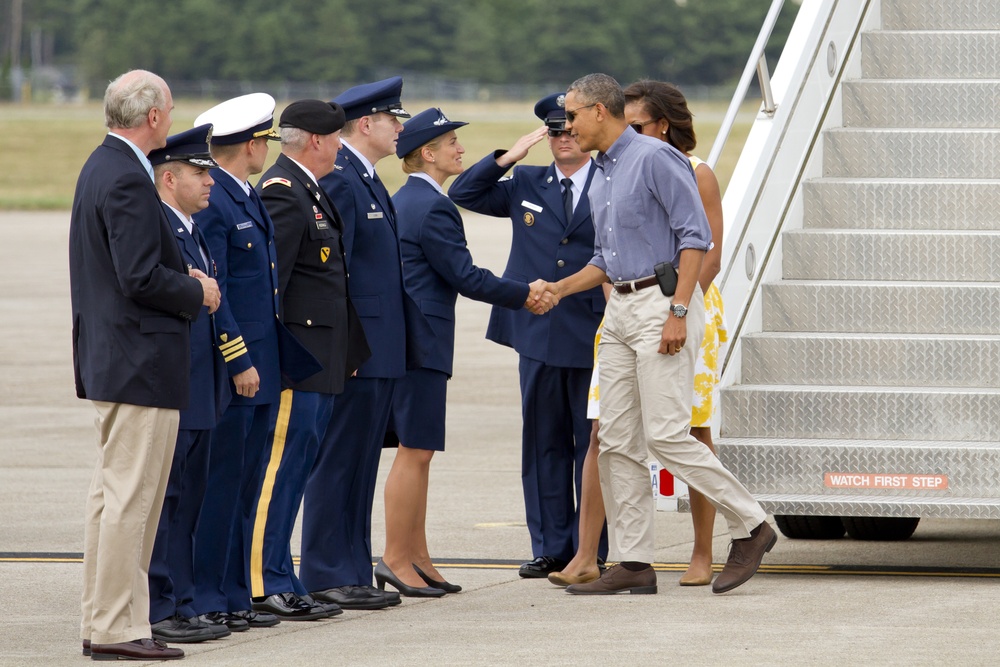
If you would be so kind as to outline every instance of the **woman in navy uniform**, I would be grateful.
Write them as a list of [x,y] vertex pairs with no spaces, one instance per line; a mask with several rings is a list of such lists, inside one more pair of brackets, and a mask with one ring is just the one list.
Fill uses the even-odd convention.
[[[518,573],[525,578],[541,578],[564,567],[576,551],[576,531],[583,465],[590,441],[591,423],[587,418],[587,400],[593,364],[593,339],[606,304],[600,286],[561,300],[560,307],[540,318],[525,312],[493,308],[486,338],[514,348],[518,352],[522,407],[522,485],[533,560],[523,564]],[[564,93],[555,93],[537,102],[534,112],[546,125],[518,140],[510,150],[492,152],[456,179],[449,192],[453,202],[477,213],[510,218],[513,228],[511,251],[503,277],[518,280],[537,278],[555,282],[585,267],[594,254],[594,231],[587,194],[594,171],[591,159],[565,131]],[[510,177],[503,176],[547,135],[554,162],[548,166],[517,166]],[[600,554],[606,554],[606,537],[602,537]]]
[[500,278],[473,264],[459,211],[442,190],[446,179],[462,172],[463,149],[454,131],[468,123],[451,121],[437,108],[428,109],[407,121],[398,139],[396,152],[410,178],[394,197],[406,288],[434,330],[422,346],[426,353],[420,368],[410,370],[396,385],[392,406],[391,428],[400,442],[385,488],[386,545],[383,557],[373,572],[380,588],[389,582],[405,596],[436,597],[462,588],[447,582],[433,567],[426,542],[425,525],[429,468],[434,452],[444,450],[447,382],[452,373],[455,329],[455,306],[458,294],[509,309],[521,309],[529,299],[530,288],[526,282]]

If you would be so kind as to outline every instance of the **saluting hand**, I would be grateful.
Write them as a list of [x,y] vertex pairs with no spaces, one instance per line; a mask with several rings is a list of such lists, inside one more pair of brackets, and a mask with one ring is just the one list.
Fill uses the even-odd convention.
[[507,167],[525,158],[531,147],[540,142],[547,135],[547,126],[543,126],[517,140],[511,149],[496,159],[498,166],[503,167]]
[[210,313],[214,313],[219,307],[221,300],[221,292],[215,279],[210,277],[198,269],[192,268],[188,270],[190,276],[197,279],[201,284],[204,292],[203,305],[208,307]]

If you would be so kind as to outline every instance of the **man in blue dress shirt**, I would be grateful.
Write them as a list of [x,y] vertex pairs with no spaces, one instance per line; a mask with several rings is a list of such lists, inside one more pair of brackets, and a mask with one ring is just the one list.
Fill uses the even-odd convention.
[[[564,299],[559,307],[540,317],[494,306],[486,337],[518,351],[522,407],[522,485],[533,559],[519,568],[520,577],[541,578],[562,570],[576,550],[581,477],[592,428],[587,416],[587,400],[593,365],[594,337],[606,305],[602,290],[597,287]],[[552,282],[568,276],[585,266],[593,254],[594,232],[587,195],[593,176],[592,159],[565,131],[564,93],[555,93],[537,102],[534,112],[546,125],[518,140],[510,150],[493,152],[458,177],[449,190],[450,199],[469,210],[498,217],[509,217],[513,226],[511,251],[503,277],[523,281],[539,278]],[[554,161],[549,167],[519,166],[508,179],[503,176],[547,135]],[[606,536],[602,536],[599,552],[603,558],[607,550]]]
[[[596,233],[594,255],[587,267],[556,284],[559,297],[611,281],[613,286],[598,352],[600,392],[599,469],[614,559],[621,562],[593,582],[567,586],[570,594],[657,593],[653,531],[654,505],[646,460],[650,452],[669,471],[706,496],[727,519],[733,541],[727,564],[713,583],[714,593],[727,592],[749,580],[777,539],[759,503],[707,448],[689,434],[695,359],[704,333],[703,298],[697,277],[712,237],[689,160],[666,142],[637,134],[624,120],[624,94],[613,77],[593,73],[572,83],[566,97],[567,127],[584,150],[600,150],[596,162],[599,174],[590,193]],[[657,274],[675,275],[676,281],[658,280]]]

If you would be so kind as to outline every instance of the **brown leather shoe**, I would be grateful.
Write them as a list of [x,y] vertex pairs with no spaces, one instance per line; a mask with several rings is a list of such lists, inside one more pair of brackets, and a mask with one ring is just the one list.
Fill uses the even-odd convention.
[[712,584],[713,593],[725,593],[741,585],[750,579],[757,571],[765,553],[770,551],[777,540],[777,535],[766,521],[752,531],[750,537],[732,541],[729,557],[722,571]]
[[144,638],[128,642],[109,644],[91,644],[91,660],[165,660],[180,659],[184,657],[184,652],[180,649],[170,648],[162,642],[149,638]]
[[620,563],[606,570],[598,579],[589,583],[585,583],[569,585],[566,589],[567,593],[579,595],[610,595],[625,592],[633,594],[657,594],[657,575],[651,566],[636,572],[625,569]]
[[85,638],[82,642],[82,655],[85,657],[91,657],[91,641]]
[[594,572],[590,572],[583,575],[574,575],[563,572],[553,572],[548,574],[547,578],[549,582],[557,586],[564,587],[575,584],[580,584],[592,582],[599,578],[600,574],[600,570],[595,570]]

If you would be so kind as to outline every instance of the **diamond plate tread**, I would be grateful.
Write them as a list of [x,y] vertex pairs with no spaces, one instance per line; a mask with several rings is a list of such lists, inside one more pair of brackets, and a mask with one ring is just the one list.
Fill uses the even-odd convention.
[[895,386],[924,387],[983,387],[1000,388],[1000,336],[889,335],[883,334],[755,333],[742,336],[742,384]]
[[849,127],[914,128],[991,128],[1000,126],[1000,80],[953,80],[949,81],[899,80],[860,80],[846,82],[842,85],[843,101],[843,123]]
[[954,388],[868,387],[793,385],[743,385],[727,386],[721,390],[722,433],[727,437],[891,439],[909,440],[936,439],[971,441],[1000,441],[1000,388]]
[[833,177],[908,178],[995,178],[1000,172],[1000,129],[883,129],[840,128],[824,131],[823,175]]
[[[820,496],[796,495],[787,496],[762,494],[754,496],[768,514],[795,515],[841,516],[948,518],[953,519],[1000,519],[1000,500],[989,498],[949,498],[945,499],[884,497],[835,498]],[[686,504],[683,511],[690,511]]]
[[763,331],[874,333],[995,334],[1000,320],[1000,285],[987,283],[954,283],[938,285],[926,283],[906,282],[865,283],[846,281],[789,281],[763,284]]
[[920,29],[943,30],[961,30],[994,29],[1000,24],[1000,5],[994,0],[883,0],[881,10],[882,24],[885,29],[894,30],[916,30]]
[[[990,441],[985,442],[821,439],[780,439],[723,437],[715,441],[720,459],[753,493],[790,494],[794,493],[866,497],[890,494],[902,497],[979,497],[1000,499],[1000,487],[995,480],[1000,464],[1000,442]],[[875,475],[947,475],[948,483],[946,489],[850,488],[827,488],[824,477],[825,473]]]
[[930,180],[822,178],[807,181],[803,184],[804,228],[904,229],[973,230],[977,229],[1000,230],[1000,180]]
[[782,276],[787,279],[847,280],[895,280],[993,282],[1000,280],[1000,232],[865,230],[791,230],[782,235]]
[[998,23],[991,30],[891,31],[876,31],[863,33],[861,37],[862,65],[862,78],[907,78],[911,79],[930,78],[1000,79],[1000,30],[996,30]]

